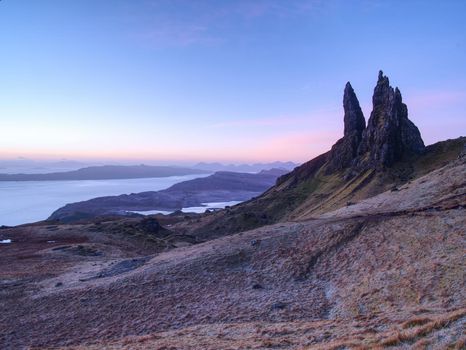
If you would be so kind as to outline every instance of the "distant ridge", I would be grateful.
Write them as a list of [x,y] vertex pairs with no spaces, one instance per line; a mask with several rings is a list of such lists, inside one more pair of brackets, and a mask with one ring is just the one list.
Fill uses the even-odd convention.
[[230,164],[226,165],[218,162],[210,162],[212,163],[200,162],[193,166],[193,168],[198,169],[213,171],[213,172],[218,171],[248,172],[257,172],[274,168],[277,169],[291,170],[298,166],[299,164],[293,162],[287,161],[289,162],[274,161],[276,162],[265,163],[243,164]]
[[152,166],[144,165],[130,166],[109,165],[105,166],[93,166],[71,171],[40,174],[0,174],[0,181],[48,181],[71,180],[98,180],[121,179],[149,178],[156,177],[161,177],[178,176],[209,173],[208,171],[200,169],[194,169],[170,166]]

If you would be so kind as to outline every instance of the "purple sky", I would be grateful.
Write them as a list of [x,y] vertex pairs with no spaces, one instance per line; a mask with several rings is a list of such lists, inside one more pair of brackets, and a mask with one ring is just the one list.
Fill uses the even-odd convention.
[[212,161],[242,162],[280,160],[305,161],[327,150],[343,133],[342,93],[346,81],[351,81],[368,119],[371,108],[371,98],[379,68],[389,77],[392,85],[400,88],[412,119],[420,129],[426,144],[466,134],[466,38],[466,1],[278,1],[184,1],[82,0],[78,1],[44,0],[5,0],[0,2],[0,96],[0,158],[94,159],[177,162]]

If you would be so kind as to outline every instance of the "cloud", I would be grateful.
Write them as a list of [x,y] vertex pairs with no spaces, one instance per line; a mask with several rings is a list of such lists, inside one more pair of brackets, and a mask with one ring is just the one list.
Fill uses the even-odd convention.
[[[298,1],[258,0],[253,2],[244,0],[230,2],[206,0],[202,1],[173,0],[171,1],[147,1],[144,6],[133,6],[126,8],[130,13],[125,14],[130,25],[132,33],[129,35],[142,43],[154,47],[185,47],[198,45],[205,46],[218,45],[232,38],[241,24],[259,20],[266,17],[273,18],[290,18],[308,13],[316,9],[323,2],[318,0]],[[142,15],[136,11],[143,11]]]
[[231,120],[214,124],[209,127],[216,128],[228,128],[235,127],[239,128],[248,127],[258,127],[269,126],[273,127],[299,124],[305,122],[305,118],[295,118],[279,117],[274,118],[267,118],[251,119]]
[[310,127],[315,127],[314,122],[318,120],[322,121],[336,120],[340,121],[342,114],[340,109],[333,108],[331,109],[325,109],[313,111],[298,115],[286,115],[264,118],[238,119],[232,119],[210,125],[209,128],[232,128],[255,127],[282,127],[287,126]]
[[193,45],[213,45],[221,42],[221,39],[210,34],[207,26],[192,24],[171,23],[160,26],[156,26],[136,36],[143,42],[148,43],[153,46],[164,47],[185,47]]

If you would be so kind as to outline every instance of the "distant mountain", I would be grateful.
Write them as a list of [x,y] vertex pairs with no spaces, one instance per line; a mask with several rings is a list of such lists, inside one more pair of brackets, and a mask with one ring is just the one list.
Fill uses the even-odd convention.
[[165,190],[157,191],[151,191],[126,195],[100,197],[86,201],[68,204],[54,212],[48,219],[63,222],[72,222],[99,216],[118,215],[126,215],[126,211],[137,211],[160,210],[174,211],[187,207],[200,206],[204,203],[235,201],[244,201],[259,195],[275,184],[277,178],[288,172],[278,169],[272,169],[255,174],[231,172],[218,172],[207,177],[198,178],[178,183]]
[[155,177],[181,176],[185,175],[200,174],[208,173],[208,170],[186,168],[170,166],[149,166],[145,165],[129,166],[108,165],[104,166],[93,166],[71,171],[40,174],[0,174],[0,181],[46,181],[69,180],[95,180],[118,179],[150,178]]
[[[71,171],[86,167],[92,165],[86,163],[70,160],[49,161],[45,161],[33,160],[25,158],[18,158],[16,159],[0,159],[0,173],[11,174],[15,174],[19,173],[24,174],[34,174],[38,173],[42,174],[56,172],[60,172]],[[92,164],[95,165],[101,165],[99,164]]]
[[221,163],[215,162],[209,163],[201,162],[193,166],[193,168],[198,169],[213,171],[222,171],[245,172],[257,172],[274,168],[279,169],[292,170],[300,164],[291,162],[287,162],[275,161],[277,162],[266,163],[244,164],[230,164],[226,165]]

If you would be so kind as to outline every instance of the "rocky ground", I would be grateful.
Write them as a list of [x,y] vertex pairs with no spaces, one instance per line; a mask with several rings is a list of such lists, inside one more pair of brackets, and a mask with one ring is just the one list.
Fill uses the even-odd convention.
[[[317,217],[304,217],[294,222],[285,222],[197,244],[185,237],[172,246],[117,233],[104,223],[100,231],[95,231],[95,224],[49,226],[39,225],[0,230],[0,239],[12,239],[13,243],[0,245],[1,260],[0,347],[4,349],[32,348],[155,349],[263,349],[268,348],[313,349],[380,348],[461,349],[465,346],[466,299],[465,290],[466,164],[463,158],[430,174],[378,196]],[[163,237],[177,235],[164,232]]]

